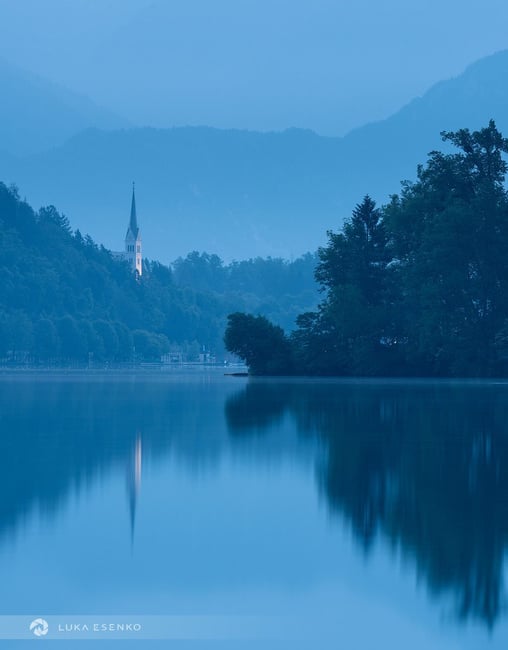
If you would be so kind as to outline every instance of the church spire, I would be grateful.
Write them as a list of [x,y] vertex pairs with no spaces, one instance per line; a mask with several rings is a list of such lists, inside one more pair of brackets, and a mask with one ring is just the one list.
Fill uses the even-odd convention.
[[132,196],[131,209],[129,227],[135,237],[137,237],[139,228],[138,230],[136,209],[135,194],[135,184],[133,181]]
[[133,182],[132,191],[131,212],[128,227],[125,238],[125,259],[129,262],[132,269],[139,278],[142,274],[142,248],[141,235],[137,219],[135,192],[135,186]]

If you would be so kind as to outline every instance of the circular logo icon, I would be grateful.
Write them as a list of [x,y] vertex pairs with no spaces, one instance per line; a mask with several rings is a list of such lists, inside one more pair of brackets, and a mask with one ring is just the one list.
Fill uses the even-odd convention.
[[41,618],[37,618],[31,622],[30,627],[30,632],[31,630],[36,637],[45,636],[48,632],[49,627],[47,621]]

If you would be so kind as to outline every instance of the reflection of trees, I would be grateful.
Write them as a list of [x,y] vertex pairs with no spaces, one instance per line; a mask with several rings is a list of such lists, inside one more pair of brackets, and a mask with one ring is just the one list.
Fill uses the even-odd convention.
[[[478,617],[491,627],[501,614],[503,557],[508,539],[508,387],[467,384],[398,384],[264,380],[253,380],[226,402],[225,411],[230,432],[236,436],[266,432],[288,414],[295,418],[300,434],[318,440],[326,453],[319,453],[318,480],[332,511],[345,515],[361,545],[368,551],[377,536],[387,539],[392,547],[412,558],[433,594],[453,594],[461,618]],[[224,390],[212,383],[181,385],[176,382],[98,380],[1,381],[0,400],[0,537],[18,527],[35,506],[49,513],[56,511],[68,494],[87,486],[97,476],[117,466],[122,475],[131,465],[138,433],[142,436],[144,458],[173,452],[194,471],[217,463],[224,445],[221,430]]]
[[[250,433],[254,431],[262,433],[271,425],[278,423],[284,414],[291,393],[286,386],[274,383],[267,388],[265,384],[255,385],[255,396],[253,400],[252,386],[248,390],[235,393],[226,403],[225,407],[228,424],[231,434],[240,435],[245,432]],[[262,406],[258,409],[254,407],[253,401],[260,402]]]
[[89,485],[94,478],[116,466],[123,472],[132,472],[133,455],[139,435],[143,440],[143,454],[155,455],[170,449],[184,456],[191,469],[215,462],[220,452],[221,441],[209,436],[205,439],[194,433],[203,430],[213,417],[222,418],[220,401],[206,385],[197,385],[192,392],[175,382],[136,380],[127,376],[118,380],[95,378],[42,379],[2,381],[0,387],[0,537],[18,527],[35,506],[48,515],[57,511],[69,494]]
[[[501,614],[503,556],[508,540],[508,414],[507,387],[466,384],[306,383],[292,382],[280,384],[257,381],[251,383],[225,406],[231,432],[239,433],[266,425],[269,417],[278,417],[288,410],[296,419],[300,433],[318,435],[328,448],[327,458],[319,469],[319,481],[331,508],[346,516],[361,544],[368,550],[377,533],[388,539],[392,547],[413,558],[433,594],[451,592],[456,601],[458,615],[462,618],[480,617],[490,628]],[[237,427],[240,406],[242,427]]]

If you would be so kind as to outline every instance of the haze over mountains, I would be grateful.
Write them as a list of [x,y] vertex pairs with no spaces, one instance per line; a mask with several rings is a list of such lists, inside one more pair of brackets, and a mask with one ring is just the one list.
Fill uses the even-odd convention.
[[87,97],[70,91],[66,88],[23,70],[0,58],[0,87],[1,91],[0,112],[0,149],[6,152],[21,154],[30,154],[61,144],[79,131],[92,125],[98,128],[111,129],[124,127],[130,125],[127,120],[116,115],[111,111],[98,106]]
[[458,75],[470,62],[507,47],[508,2],[501,0],[457,0],[384,0],[380,2],[365,0],[183,0],[0,0],[0,56],[31,72],[85,95],[139,126],[163,128],[193,125],[266,131],[308,127],[321,135],[340,136],[365,123],[384,119],[439,80]]
[[[213,251],[228,259],[271,255],[294,256],[313,249],[325,241],[326,229],[337,229],[356,203],[367,193],[382,202],[399,189],[399,180],[414,178],[416,167],[431,149],[441,147],[439,132],[463,127],[478,128],[493,117],[501,129],[508,133],[508,51],[503,51],[473,64],[459,77],[439,83],[388,119],[355,130],[343,138],[322,137],[310,131],[293,129],[272,133],[192,127],[167,129],[136,128],[107,131],[88,128],[59,146],[27,156],[0,155],[0,179],[18,184],[22,195],[36,205],[54,203],[69,216],[73,224],[114,250],[121,247],[127,218],[131,180],[137,181],[139,210],[146,255],[167,262],[194,249]],[[91,124],[105,118],[99,108],[85,115]],[[56,101],[60,95],[50,86],[49,99]],[[82,116],[82,103],[73,115]],[[37,85],[37,92],[44,92],[44,86]]]

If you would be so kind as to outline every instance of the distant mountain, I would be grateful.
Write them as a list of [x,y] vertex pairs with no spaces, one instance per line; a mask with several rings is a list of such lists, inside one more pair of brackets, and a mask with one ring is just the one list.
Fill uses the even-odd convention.
[[0,0],[0,57],[84,94],[131,120],[133,124],[162,128],[195,125],[268,131],[290,127],[311,128],[321,134],[341,136],[354,127],[385,118],[437,80],[457,75],[468,63],[507,46],[508,2],[489,0],[484,11],[479,11],[476,3],[457,0],[415,4],[404,0],[341,2],[337,0],[315,0],[304,2],[289,0],[69,0]]
[[474,63],[460,77],[438,84],[387,120],[359,128],[343,138],[324,138],[310,131],[294,129],[272,133],[204,128],[136,129],[107,132],[88,129],[54,150],[12,161],[0,158],[0,179],[19,184],[21,194],[37,205],[55,203],[76,225],[114,250],[122,244],[127,221],[131,180],[137,181],[140,222],[146,255],[168,261],[195,249],[216,252],[227,259],[264,255],[297,255],[324,243],[327,229],[336,229],[367,192],[381,202],[400,189],[400,180],[414,178],[417,164],[425,161],[428,151],[442,146],[439,132],[463,127],[478,128],[492,118],[508,136],[508,50]]
[[98,106],[86,97],[72,92],[63,87],[20,69],[0,59],[0,150],[18,154],[29,154],[41,151],[61,144],[69,138],[85,128],[94,127],[105,129],[117,129],[128,125],[127,121],[111,112]]
[[352,131],[342,140],[342,156],[353,162],[342,179],[344,184],[358,187],[360,175],[366,179],[365,189],[382,199],[386,198],[386,193],[397,191],[397,180],[411,178],[415,176],[415,165],[423,161],[430,150],[444,148],[439,133],[466,127],[472,130],[485,126],[489,119],[493,118],[502,132],[508,137],[508,86],[505,81],[508,76],[508,49],[471,64],[459,77],[435,84],[423,97],[415,99],[388,119]]
[[319,137],[311,132],[297,130],[266,134],[243,131],[223,131],[207,128],[181,128],[165,130],[142,129],[108,132],[89,130],[71,139],[62,147],[3,166],[0,158],[0,179],[18,184],[21,194],[37,205],[53,203],[67,214],[73,224],[114,250],[122,246],[128,219],[131,181],[136,180],[139,221],[146,255],[167,262],[194,249],[218,253],[227,259],[269,255],[289,257],[315,248],[324,238],[324,229],[340,224],[339,185],[337,181],[338,140]]

